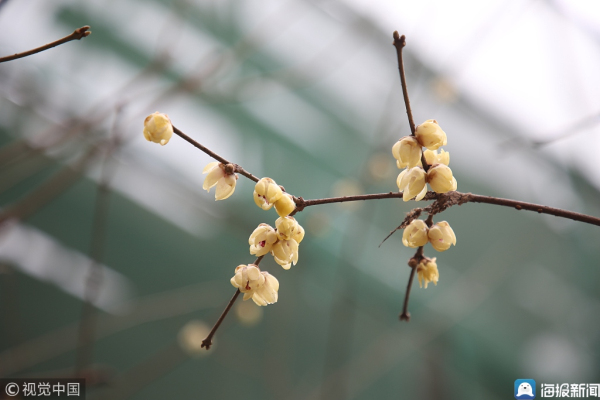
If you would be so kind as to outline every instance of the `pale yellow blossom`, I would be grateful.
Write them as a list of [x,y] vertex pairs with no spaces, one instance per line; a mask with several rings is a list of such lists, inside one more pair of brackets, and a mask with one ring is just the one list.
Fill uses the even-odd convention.
[[235,274],[230,281],[233,286],[239,289],[241,293],[244,293],[244,300],[251,298],[257,289],[265,283],[265,277],[257,266],[253,264],[247,265],[239,265],[235,270]]
[[418,201],[422,199],[426,194],[427,190],[425,177],[426,177],[425,171],[419,167],[414,167],[403,171],[398,175],[397,184],[400,191],[403,191],[403,200],[408,201],[414,198]]
[[425,258],[417,265],[417,274],[420,286],[427,288],[429,282],[433,282],[436,286],[439,279],[439,273],[436,262],[436,258],[429,259]]
[[287,193],[283,193],[280,199],[273,203],[277,213],[280,217],[285,217],[289,215],[296,207],[295,203],[292,196]]
[[398,168],[414,167],[418,165],[421,159],[422,146],[414,136],[405,136],[395,143],[392,149],[392,154],[396,159]]
[[224,165],[217,162],[211,162],[203,169],[203,174],[208,174],[205,179],[203,185],[203,189],[210,191],[210,189],[216,185],[215,200],[223,200],[228,198],[234,193],[237,180],[238,179],[237,174],[227,174],[225,171]]
[[421,124],[416,127],[415,136],[421,145],[425,147],[430,150],[435,150],[442,146],[447,145],[447,138],[445,132],[441,129],[436,120],[430,119]]
[[430,165],[440,164],[449,165],[450,157],[449,153],[441,149],[440,153],[436,150],[425,150],[424,155],[426,162]]
[[428,228],[425,222],[419,219],[414,219],[404,230],[402,240],[403,244],[408,247],[415,248],[425,245],[428,241]]
[[273,244],[278,240],[277,234],[274,228],[268,225],[263,223],[258,226],[249,237],[250,251],[251,254],[257,256],[257,257],[262,256],[270,252]]
[[447,221],[442,221],[435,224],[429,228],[428,235],[429,240],[432,245],[434,249],[441,252],[446,250],[452,245],[456,245],[456,236],[454,232],[450,226]]
[[256,183],[254,192],[253,194],[255,203],[264,210],[269,210],[274,204],[278,200],[282,197],[283,193],[280,187],[276,183],[273,179],[266,177],[261,179]]
[[273,245],[271,252],[274,257],[275,261],[285,269],[290,269],[292,265],[296,265],[298,258],[298,243],[293,238],[288,240],[280,240]]
[[446,165],[442,164],[438,164],[428,169],[426,179],[429,184],[433,190],[437,193],[445,193],[449,191],[453,191],[457,189],[457,180],[453,177],[452,170]]
[[163,145],[167,144],[173,135],[173,127],[169,118],[166,114],[155,112],[144,119],[144,128],[143,133],[146,140]]
[[264,306],[275,303],[278,299],[278,295],[279,283],[277,279],[272,275],[265,271],[261,271],[261,273],[264,277],[264,284],[257,289],[253,294],[252,299],[256,304],[260,306]]

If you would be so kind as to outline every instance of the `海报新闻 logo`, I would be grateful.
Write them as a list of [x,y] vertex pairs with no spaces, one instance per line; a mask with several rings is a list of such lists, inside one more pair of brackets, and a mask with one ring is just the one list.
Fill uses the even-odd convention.
[[517,379],[514,384],[514,397],[519,400],[524,399],[528,399],[528,400],[536,398],[536,384],[535,380],[531,379]]

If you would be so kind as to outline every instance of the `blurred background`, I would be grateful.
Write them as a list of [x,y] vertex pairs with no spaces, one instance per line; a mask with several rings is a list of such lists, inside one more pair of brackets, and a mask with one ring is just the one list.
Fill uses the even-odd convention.
[[143,118],[157,110],[168,114],[176,127],[223,156],[259,176],[270,176],[290,192],[306,199],[397,190],[392,143],[409,134],[391,32],[407,35],[405,57],[408,86],[416,124],[435,117],[447,134],[452,167],[460,191],[518,199],[599,216],[600,3],[591,0],[517,1],[227,0],[0,1],[0,56],[24,51],[65,36],[80,26],[91,25],[92,35],[33,56],[0,65],[0,377],[57,377],[83,374],[88,380],[88,399],[226,399],[242,396],[248,399],[502,399],[512,395],[514,379],[531,378],[540,383],[600,383],[600,228],[591,225],[489,205],[469,204],[449,209],[443,215],[457,233],[457,246],[439,255],[428,245],[424,254],[438,257],[440,282],[426,290],[413,286],[410,323],[398,322],[409,272],[406,263],[415,251],[401,245],[401,231],[377,247],[415,204],[394,200],[310,207],[296,217],[306,230],[298,264],[285,272],[268,255],[260,266],[279,278],[279,302],[264,308],[239,300],[215,337],[215,345],[208,353],[197,348],[235,290],[229,282],[237,265],[252,262],[247,239],[259,222],[274,224],[276,212],[258,210],[252,199],[253,183],[240,176],[234,196],[220,203],[201,189],[208,157],[176,136],[164,147],[143,140]]

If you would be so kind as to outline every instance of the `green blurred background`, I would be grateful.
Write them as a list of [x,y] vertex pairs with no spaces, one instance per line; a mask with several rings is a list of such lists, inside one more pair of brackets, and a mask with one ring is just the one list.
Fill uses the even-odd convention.
[[274,225],[276,211],[260,211],[252,201],[253,183],[240,176],[234,196],[219,203],[202,189],[202,167],[212,160],[176,136],[164,148],[142,139],[143,118],[156,110],[167,113],[178,128],[221,155],[259,176],[270,176],[292,194],[310,199],[339,195],[396,191],[397,170],[390,149],[408,130],[391,34],[394,29],[407,35],[406,62],[408,85],[416,123],[435,117],[446,132],[453,170],[460,191],[518,199],[600,216],[598,164],[596,150],[600,104],[599,10],[595,2],[452,2],[272,1],[36,1],[0,1],[1,56],[28,49],[64,36],[79,26],[90,25],[93,35],[34,56],[0,65],[0,377],[58,377],[76,374],[78,340],[86,280],[93,258],[99,258],[104,271],[91,320],[93,356],[78,370],[88,378],[88,398],[96,399],[389,399],[499,399],[511,397],[515,378],[533,378],[539,383],[600,383],[599,227],[489,205],[469,204],[447,210],[440,218],[449,222],[457,235],[457,246],[441,254],[426,246],[425,254],[438,257],[440,283],[425,290],[413,286],[410,323],[398,322],[413,250],[401,246],[401,231],[377,247],[415,203],[389,200],[308,208],[296,217],[306,230],[298,264],[285,272],[268,255],[261,265],[280,281],[279,302],[264,308],[239,300],[217,335],[211,352],[193,350],[220,314],[234,290],[229,281],[237,265],[252,262],[246,238],[261,221]]

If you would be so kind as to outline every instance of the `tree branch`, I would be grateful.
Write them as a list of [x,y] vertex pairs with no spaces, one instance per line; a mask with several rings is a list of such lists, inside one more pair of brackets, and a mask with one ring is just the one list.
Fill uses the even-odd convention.
[[259,178],[258,178],[244,169],[239,165],[228,161],[219,155],[215,153],[201,144],[190,137],[174,126],[173,127],[174,133],[175,133],[182,138],[211,157],[220,162],[226,165],[231,164],[235,166],[235,172],[239,173],[242,175],[255,182],[259,182]]
[[[525,210],[534,211],[541,214],[547,214],[595,225],[600,226],[600,218],[580,213],[547,206],[515,200],[506,199],[454,191],[445,193],[436,193],[428,190],[426,196],[420,201],[437,200],[437,204],[429,210],[425,209],[425,211],[431,211],[436,214],[453,205],[460,205],[471,202],[474,203],[485,203],[514,208],[518,210]],[[302,209],[305,207],[323,204],[329,204],[356,201],[383,199],[402,198],[403,192],[389,192],[385,193],[338,197],[308,200],[298,198],[296,201],[297,206]]]
[[41,52],[73,40],[78,40],[91,34],[90,26],[84,26],[77,29],[69,35],[63,38],[34,49],[13,55],[0,58],[0,63],[6,62],[25,57]]

